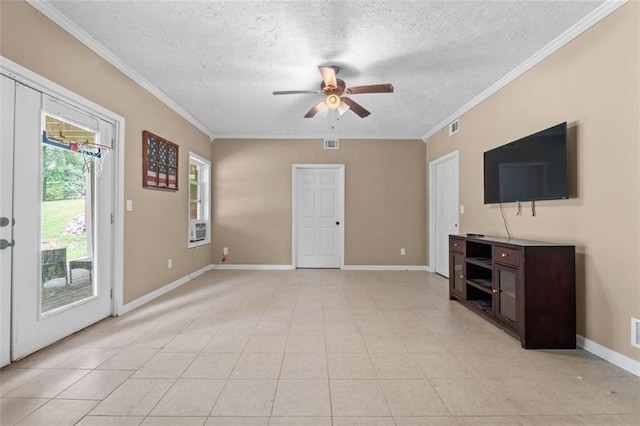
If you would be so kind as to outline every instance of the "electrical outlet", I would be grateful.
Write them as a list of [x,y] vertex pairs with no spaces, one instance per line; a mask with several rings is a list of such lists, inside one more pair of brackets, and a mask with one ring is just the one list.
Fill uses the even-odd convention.
[[172,259],[168,259],[168,268],[171,269],[172,267]]
[[229,251],[228,247],[224,247],[223,250],[223,256],[228,256]]
[[403,256],[406,255],[406,251],[405,248],[401,248],[400,250],[400,254]]

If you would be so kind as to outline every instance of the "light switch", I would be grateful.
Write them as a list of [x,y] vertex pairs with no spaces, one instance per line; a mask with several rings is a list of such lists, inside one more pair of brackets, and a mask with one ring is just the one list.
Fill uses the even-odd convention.
[[464,205],[460,205],[460,214],[464,214]]
[[130,212],[133,211],[133,205],[132,200],[126,200],[126,210]]

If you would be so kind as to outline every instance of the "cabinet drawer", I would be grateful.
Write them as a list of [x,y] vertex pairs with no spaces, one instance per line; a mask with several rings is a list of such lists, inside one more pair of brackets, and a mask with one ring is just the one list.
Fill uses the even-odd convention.
[[515,266],[519,266],[520,251],[509,248],[495,245],[493,247],[493,261],[498,263]]
[[450,242],[449,240],[450,246],[450,250],[456,252],[464,254],[465,243],[464,239],[457,238],[453,237],[450,237]]

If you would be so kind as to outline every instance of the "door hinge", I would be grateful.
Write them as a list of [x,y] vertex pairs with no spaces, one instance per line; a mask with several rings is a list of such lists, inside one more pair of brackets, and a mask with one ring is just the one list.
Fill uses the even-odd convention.
[[114,295],[114,290],[112,287],[110,290],[110,297],[113,301]]
[[110,216],[110,223],[113,224],[114,224],[115,218],[113,212]]

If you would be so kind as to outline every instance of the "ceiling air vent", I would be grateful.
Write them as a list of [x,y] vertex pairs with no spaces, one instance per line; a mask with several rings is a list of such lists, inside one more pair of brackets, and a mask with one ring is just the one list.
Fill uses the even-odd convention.
[[324,149],[339,149],[339,139],[324,139]]
[[449,124],[449,134],[450,136],[458,132],[459,130],[459,119],[456,119],[456,120]]
[[632,316],[631,321],[631,342],[632,346],[639,348],[640,348],[640,319],[634,318]]

